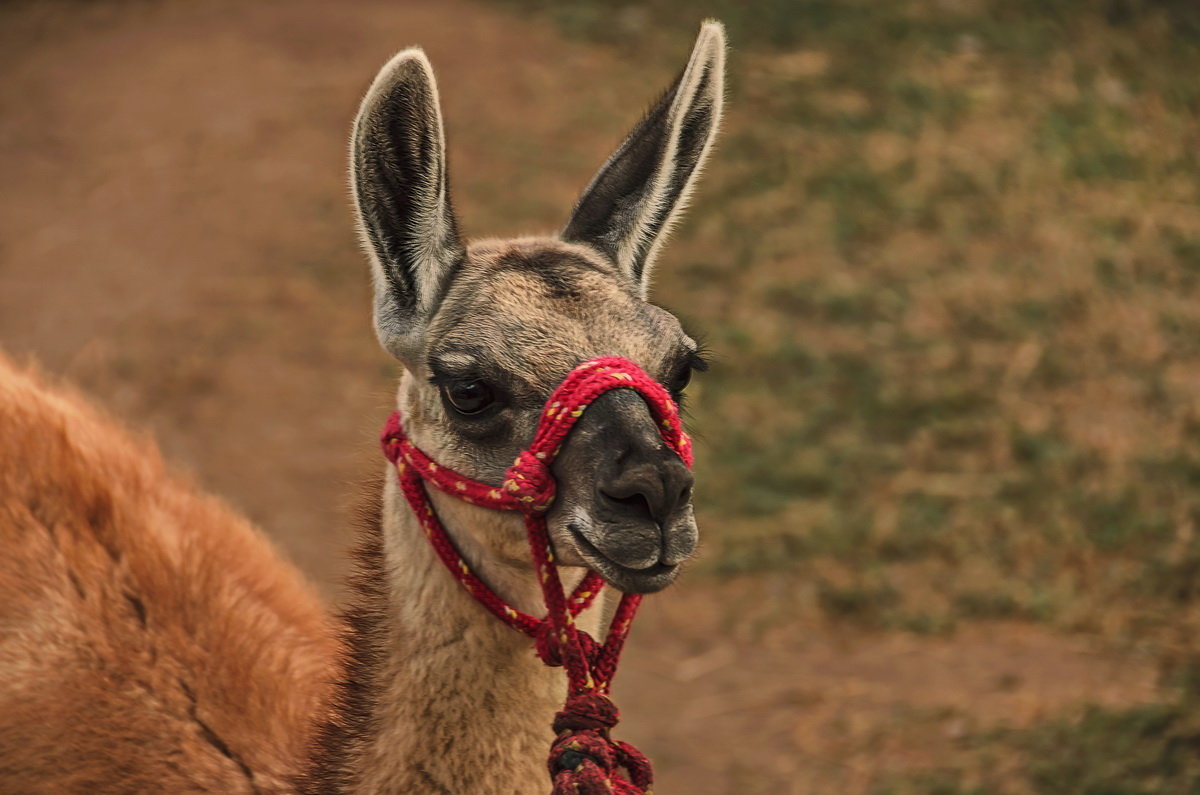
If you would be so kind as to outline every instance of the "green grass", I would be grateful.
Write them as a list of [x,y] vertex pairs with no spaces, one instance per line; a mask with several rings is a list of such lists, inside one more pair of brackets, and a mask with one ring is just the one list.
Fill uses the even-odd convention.
[[[979,751],[988,750],[960,767],[898,776],[875,790],[878,795],[903,795],[914,792],[923,795],[967,795],[1002,792],[1031,792],[1040,795],[1192,795],[1200,790],[1200,728],[1194,713],[1180,704],[1165,703],[1116,710],[1091,707],[1075,717],[1055,720],[1025,731],[996,731],[963,739],[962,746]],[[1019,769],[999,771],[991,761],[1000,751],[1019,754],[1022,761]]]
[[1085,793],[1140,794],[1193,793],[1200,790],[1200,730],[1183,710],[1173,705],[1155,705],[1120,711],[1092,708],[1077,722],[1054,723],[1013,738],[1030,756],[1029,777],[1036,791],[1044,793]]

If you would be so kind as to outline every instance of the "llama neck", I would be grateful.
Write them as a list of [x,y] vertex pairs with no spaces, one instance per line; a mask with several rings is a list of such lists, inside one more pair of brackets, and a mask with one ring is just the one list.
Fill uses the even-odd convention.
[[[376,691],[368,702],[370,714],[360,739],[348,779],[369,792],[538,792],[549,786],[545,758],[552,735],[550,724],[566,693],[563,670],[547,668],[534,656],[531,640],[491,616],[451,577],[430,547],[389,471],[383,499],[379,607],[371,685]],[[540,592],[526,551],[523,560],[512,557],[514,534],[524,535],[519,516],[480,509],[434,493],[434,507],[462,553],[484,580],[513,606],[536,615],[542,614]],[[580,621],[594,635],[600,609],[594,609]],[[497,538],[509,539],[505,546],[494,542]]]

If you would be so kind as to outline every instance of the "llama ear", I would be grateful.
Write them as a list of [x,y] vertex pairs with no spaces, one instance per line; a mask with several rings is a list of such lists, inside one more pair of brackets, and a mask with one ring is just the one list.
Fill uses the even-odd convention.
[[435,78],[423,50],[412,48],[399,53],[382,68],[361,104],[353,129],[351,170],[353,192],[362,235],[373,268],[375,327],[382,346],[403,360],[415,353],[423,328],[433,313],[444,282],[465,254],[449,198],[444,135]]
[[689,62],[675,83],[650,110],[583,192],[561,237],[566,241],[590,244],[611,258],[633,283],[643,299],[648,291],[648,277],[657,251],[681,213],[714,140],[723,109],[725,38],[723,25],[710,19],[702,25]]

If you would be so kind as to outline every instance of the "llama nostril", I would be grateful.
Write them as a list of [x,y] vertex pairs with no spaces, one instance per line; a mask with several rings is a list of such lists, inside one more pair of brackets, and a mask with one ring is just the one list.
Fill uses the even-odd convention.
[[632,512],[646,517],[653,520],[654,516],[650,503],[645,494],[637,491],[625,496],[616,496],[601,488],[600,493],[604,499],[617,505],[623,506]]
[[692,485],[689,483],[681,488],[679,492],[678,499],[676,503],[676,507],[686,505],[691,500],[692,492]]
[[654,466],[645,465],[627,469],[610,482],[598,487],[597,494],[609,507],[622,513],[660,525],[670,520],[690,499],[694,482],[690,472],[681,462]]

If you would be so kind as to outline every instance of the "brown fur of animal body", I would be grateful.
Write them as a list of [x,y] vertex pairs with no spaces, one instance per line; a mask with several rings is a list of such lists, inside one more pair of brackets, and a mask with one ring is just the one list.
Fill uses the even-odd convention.
[[332,624],[316,594],[248,521],[167,469],[152,444],[133,437],[72,392],[48,388],[43,380],[0,357],[0,550],[0,792],[258,792],[283,790],[306,757],[313,719],[328,697],[336,645]]

